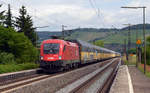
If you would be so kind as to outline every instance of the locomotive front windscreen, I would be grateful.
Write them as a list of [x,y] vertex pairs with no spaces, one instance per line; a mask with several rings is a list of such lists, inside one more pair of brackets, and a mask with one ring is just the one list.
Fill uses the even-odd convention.
[[44,53],[45,54],[58,54],[59,52],[59,46],[61,46],[57,43],[50,43],[48,44],[44,44],[44,51],[43,49]]

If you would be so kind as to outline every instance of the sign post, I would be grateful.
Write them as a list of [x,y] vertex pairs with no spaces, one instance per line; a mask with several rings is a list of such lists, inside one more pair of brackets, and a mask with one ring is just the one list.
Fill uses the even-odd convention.
[[136,67],[138,67],[138,63],[140,59],[141,55],[140,53],[142,52],[139,50],[141,43],[142,43],[140,39],[137,39],[136,44],[137,44],[136,55]]
[[139,38],[136,42],[137,45],[140,45],[141,44],[141,40]]

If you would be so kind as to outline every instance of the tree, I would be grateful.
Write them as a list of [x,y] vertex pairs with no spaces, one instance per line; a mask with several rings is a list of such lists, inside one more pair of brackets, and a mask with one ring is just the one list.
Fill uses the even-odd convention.
[[7,28],[10,27],[12,27],[12,16],[11,11],[10,4],[8,4],[8,10],[6,15],[6,19],[4,23],[5,23]]
[[[1,11],[3,12],[0,12],[0,25],[4,25],[5,16],[4,15],[5,11]],[[3,6],[1,5],[0,5],[1,8]]]
[[94,41],[93,44],[97,46],[104,47],[104,42],[100,40],[96,40],[98,41]]
[[148,43],[149,46],[150,44],[150,37],[149,35],[146,39],[146,40]]
[[[13,59],[13,54],[15,58],[15,61],[19,62],[17,63],[29,62],[33,62],[37,60],[38,58],[38,50],[33,46],[31,42],[24,34],[25,33],[19,33],[14,30],[15,29],[9,28],[5,28],[1,26],[0,27],[0,51],[6,55],[7,55],[6,57],[9,56],[10,60]],[[1,53],[0,55],[1,57]]]
[[16,27],[18,28],[18,32],[24,32],[25,35],[31,40],[33,45],[36,45],[36,37],[35,28],[33,27],[33,23],[31,18],[32,17],[28,15],[27,12],[27,11],[23,5],[22,7],[19,11],[20,15],[19,17],[16,17]]
[[[150,65],[150,37],[149,35],[146,39],[147,44],[146,49],[146,55],[147,63],[146,64]],[[142,48],[142,55],[144,55],[144,48]],[[142,63],[144,63],[144,56],[142,56]]]

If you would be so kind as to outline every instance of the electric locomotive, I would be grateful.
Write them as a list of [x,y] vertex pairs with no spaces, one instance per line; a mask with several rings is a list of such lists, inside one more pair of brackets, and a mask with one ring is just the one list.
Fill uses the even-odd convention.
[[44,40],[42,43],[40,51],[41,59],[40,63],[40,67],[44,69],[45,70],[49,71],[67,69],[74,67],[78,67],[80,65],[94,62],[109,59],[111,58],[120,56],[120,53],[118,53],[114,51],[104,48],[99,47],[88,43],[80,40],[74,40],[66,41],[58,39],[47,39],[49,40]]
[[75,43],[74,43],[67,41],[56,39],[51,39],[47,40],[44,40],[42,43],[40,51],[40,55],[41,55],[40,59],[41,59],[40,63],[40,67],[44,69],[53,70],[64,68],[66,68],[67,66],[67,68],[75,66],[80,62],[79,59],[79,46]]

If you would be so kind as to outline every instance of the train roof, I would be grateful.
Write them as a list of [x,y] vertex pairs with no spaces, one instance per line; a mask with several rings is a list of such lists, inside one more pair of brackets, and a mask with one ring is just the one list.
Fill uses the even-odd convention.
[[[94,45],[91,44],[81,40],[77,39],[75,40],[66,40],[68,41],[76,43],[81,46],[95,49],[100,50],[102,50],[106,52],[112,53],[121,54],[119,53],[114,51],[104,48]],[[48,40],[44,40],[43,43],[44,43],[54,40],[60,42],[66,42],[66,41],[58,39],[46,39]]]
[[45,40],[41,43],[59,43],[67,45],[76,46],[77,46],[77,43],[69,42],[64,40],[58,39],[48,39],[46,40]]
[[105,52],[116,53],[116,52],[108,49],[97,46],[91,44],[81,40],[77,39],[76,42],[82,46],[91,48],[105,51]]

